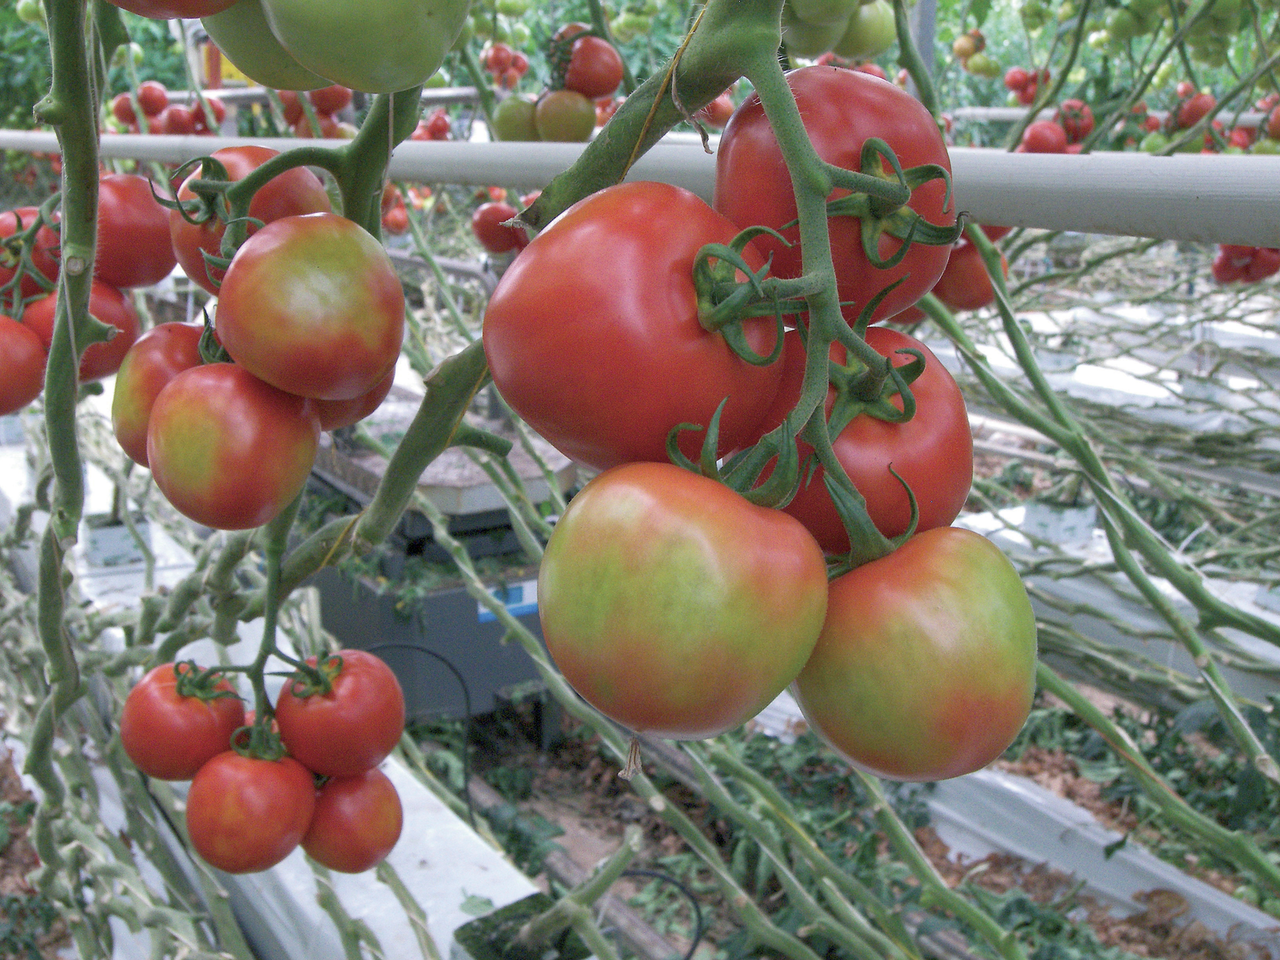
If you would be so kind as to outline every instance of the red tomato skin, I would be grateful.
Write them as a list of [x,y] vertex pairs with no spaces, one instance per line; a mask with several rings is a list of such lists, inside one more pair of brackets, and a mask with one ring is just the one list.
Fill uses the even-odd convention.
[[[276,176],[256,192],[249,206],[249,217],[267,224],[287,216],[332,211],[331,201],[320,179],[306,167],[295,167]],[[222,271],[207,268],[202,251],[218,256],[225,227],[217,217],[199,224],[188,222],[178,210],[170,210],[169,215],[170,238],[177,259],[190,279],[212,294],[217,295]],[[277,150],[254,144],[245,144],[216,150],[210,155],[225,167],[229,180],[239,180],[277,154]],[[178,193],[178,200],[190,200],[195,196],[187,184],[201,176],[201,169],[196,169],[187,177]],[[252,224],[248,227],[250,235],[258,229]]]
[[[979,249],[963,237],[954,247],[947,266],[932,292],[953,311],[972,311],[991,305],[995,300],[995,290]],[[1006,277],[1008,269],[1007,261],[1002,253],[1001,262]]]
[[403,287],[387,252],[378,240],[354,222],[336,214],[320,213],[279,219],[260,229],[241,246],[222,280],[214,323],[221,343],[235,361],[276,388],[303,396],[326,400],[348,400],[368,393],[395,365],[403,342],[405,314]]
[[889,556],[861,566],[831,582],[825,625],[813,653],[791,688],[810,726],[854,765],[880,776],[898,780],[933,781],[964,775],[988,765],[1008,747],[1026,720],[1035,693],[1036,628],[1033,610],[1017,571],[992,542],[965,528],[943,527],[913,536]]
[[169,211],[154,198],[151,180],[134,174],[113,174],[100,178],[99,185],[97,248],[95,259],[95,275],[104,282],[118,288],[149,287],[167,277],[177,263],[169,232]]
[[231,874],[258,872],[276,865],[298,847],[310,823],[315,806],[316,790],[311,772],[290,757],[273,760],[246,757],[229,750],[212,758],[196,773],[187,795],[186,822],[192,846],[209,865]]
[[529,237],[522,228],[506,224],[519,213],[510,203],[492,201],[481,204],[472,212],[471,225],[473,233],[484,249],[491,254],[500,254],[522,249],[528,244]]
[[165,109],[169,102],[167,88],[157,80],[148,80],[139,84],[136,91],[137,100],[145,115],[149,118],[157,116]]
[[[177,691],[177,677],[174,663],[164,663],[149,670],[127,695],[120,718],[119,733],[125,753],[138,769],[149,777],[173,781],[191,780],[206,762],[229,749],[231,737],[245,722],[244,704],[238,696],[220,697],[208,700],[180,695]],[[217,684],[217,690],[234,693],[232,683],[224,679]],[[184,672],[190,667],[176,666]]]
[[[40,274],[52,284],[56,282],[59,273],[60,263],[57,257],[59,238],[57,232],[46,226],[38,229],[32,251],[32,264]],[[39,216],[39,209],[30,205],[0,212],[0,241],[27,229]],[[27,299],[45,293],[46,289],[27,271],[18,285],[22,298]],[[16,265],[0,262],[0,286],[9,282],[17,272]]]
[[318,447],[319,423],[309,400],[273,388],[235,364],[217,363],[192,368],[176,375],[155,397],[148,428],[147,456],[156,485],[175,508],[193,521],[217,529],[247,529],[267,523],[297,496],[309,475]]
[[[950,172],[950,164],[944,141],[931,115],[918,101],[903,90],[867,74],[835,66],[809,66],[786,74],[815,148],[822,159],[849,170],[860,170],[860,151],[866,138],[877,136],[889,143],[904,168],[933,162]],[[798,217],[792,187],[779,147],[755,93],[741,103],[725,127],[717,153],[714,207],[740,227],[762,224],[777,230],[792,244],[788,246],[764,235],[755,241],[762,254],[773,257],[772,274],[782,277],[797,277],[802,271],[798,226],[783,227]],[[842,215],[828,220],[840,300],[854,302],[844,313],[852,320],[879,291],[904,278],[884,299],[873,314],[874,321],[898,314],[930,289],[946,265],[948,247],[913,244],[902,262],[889,270],[872,267],[861,248],[861,220]],[[916,188],[908,204],[933,224],[950,225],[955,223],[954,204],[945,205],[946,186],[938,179]],[[901,242],[885,234],[879,245],[879,256],[887,258],[900,248]],[[833,191],[834,198],[846,191]]]
[[404,728],[405,712],[403,693],[396,677],[384,661],[372,654],[360,650],[348,649],[337,652],[342,659],[342,669],[334,676],[329,693],[296,696],[291,683],[286,683],[277,700],[275,714],[282,738],[290,755],[316,774],[333,777],[356,776],[379,765],[397,745]]
[[[895,352],[905,348],[919,349],[926,361],[926,370],[911,386],[917,405],[916,415],[906,423],[894,424],[862,414],[854,418],[832,442],[836,456],[865,500],[873,524],[888,538],[907,532],[911,506],[902,485],[889,470],[890,466],[910,486],[918,502],[918,532],[951,524],[962,510],[972,484],[973,464],[972,434],[963,397],[953,377],[926,345],[894,327],[868,327],[866,341],[880,354],[895,357],[895,366],[907,363],[912,358]],[[825,470],[820,465],[784,510],[801,522],[829,555],[848,553],[851,544],[824,483]],[[784,355],[784,378],[775,407],[762,423],[761,434],[780,424],[799,398],[805,355],[796,332],[788,332]],[[844,348],[836,343],[832,349],[833,360],[844,362]],[[799,442],[802,458],[811,452],[809,445]],[[828,411],[834,399],[833,391],[828,394]],[[901,409],[900,398],[893,401]]]
[[205,17],[222,11],[234,4],[237,0],[108,0],[113,4],[132,13],[152,19],[174,19],[178,18],[193,19]]
[[[601,469],[631,461],[667,461],[666,434],[680,423],[708,424],[722,400],[728,398],[720,425],[721,452],[737,449],[758,424],[776,394],[781,365],[752,366],[735,355],[719,334],[710,334],[699,325],[692,269],[696,252],[706,243],[726,243],[739,231],[692,193],[665,183],[635,182],[607,188],[575,204],[532,240],[508,268],[489,302],[483,326],[484,349],[498,390],[535,430],[569,457]],[[745,323],[747,340],[755,352],[768,356],[777,341],[773,319],[758,318]],[[695,458],[703,437],[700,433],[683,435],[680,448]],[[762,265],[760,254],[749,243],[743,255],[754,270]],[[584,271],[584,250],[610,252]]]
[[151,409],[160,390],[179,373],[203,363],[199,352],[199,343],[203,330],[201,326],[176,322],[158,324],[142,335],[127,352],[116,375],[111,412],[114,433],[124,452],[135,462],[144,467],[149,465],[147,454],[147,430]]
[[47,360],[47,351],[38,335],[11,317],[0,315],[0,399],[0,416],[7,415],[25,407],[36,399],[42,391]]
[[624,69],[622,58],[615,47],[602,37],[590,35],[581,37],[572,44],[569,64],[564,77],[564,88],[577,91],[589,99],[593,100],[610,95],[615,92],[623,79]]
[[1040,120],[1030,124],[1025,128],[1020,145],[1026,153],[1066,153],[1068,144],[1067,131],[1055,120]]
[[[91,284],[89,314],[101,322],[116,328],[116,333],[108,340],[89,344],[82,353],[79,365],[79,378],[82,383],[100,380],[113,374],[117,371],[124,357],[141,332],[141,321],[132,303],[120,290],[95,278]],[[40,337],[47,351],[52,344],[56,314],[56,294],[51,293],[27,305],[23,312],[23,322]]]
[[753,505],[721,483],[666,463],[630,463],[599,474],[573,498],[551,534],[538,577],[539,615],[549,653],[569,683],[597,710],[631,730],[671,739],[703,739],[733,729],[757,714],[785,688],[806,661],[823,619],[826,603],[826,566],[815,541],[799,524],[781,512]]
[[353,98],[352,90],[342,85],[335,84],[309,91],[307,95],[316,111],[320,113],[335,114],[350,104]]
[[321,432],[328,432],[352,425],[366,418],[376,410],[386,398],[394,384],[396,370],[394,365],[383,378],[368,393],[346,400],[312,400],[313,405],[318,417]]
[[347,873],[359,873],[373,868],[387,856],[397,843],[403,828],[403,810],[398,791],[388,777],[378,769],[372,769],[352,777],[338,777],[328,780],[319,790],[311,822],[301,846],[311,858],[332,870]]

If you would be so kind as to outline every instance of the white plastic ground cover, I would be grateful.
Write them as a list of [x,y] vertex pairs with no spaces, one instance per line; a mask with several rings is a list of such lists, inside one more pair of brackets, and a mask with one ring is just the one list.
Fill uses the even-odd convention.
[[[535,885],[419,781],[405,765],[392,758],[381,767],[397,787],[405,813],[402,838],[387,860],[426,915],[429,932],[441,954],[447,957],[454,930],[475,917],[469,906],[487,901],[495,909],[538,891]],[[317,902],[317,878],[301,849],[273,869],[256,874],[234,875],[213,871],[228,894],[234,911],[258,960],[345,960],[346,954],[334,923]],[[409,960],[422,956],[411,921],[393,894],[371,871],[361,874],[332,874],[331,883],[349,917],[363,922],[378,936],[386,960]],[[85,600],[103,608],[136,602],[144,586],[142,564],[91,568],[77,550],[77,586]],[[0,527],[8,523],[15,503],[24,502],[29,484],[25,454],[21,445],[0,445]],[[221,655],[245,663],[255,654],[263,628],[260,620],[241,625],[241,641],[223,651],[208,640],[184,648],[183,654],[204,663],[217,663]],[[193,564],[182,548],[161,530],[154,529],[153,547],[157,556],[156,584],[163,587],[177,583]],[[112,832],[124,829],[125,823],[116,782],[103,769],[98,777],[103,825]],[[112,919],[116,939],[113,960],[142,960],[151,954],[148,934],[135,934]],[[90,510],[103,503],[102,476],[90,469],[87,504]],[[163,896],[163,883],[149,864],[139,868],[157,896]],[[268,678],[271,696],[277,694],[281,678]],[[190,863],[176,836],[171,846]]]

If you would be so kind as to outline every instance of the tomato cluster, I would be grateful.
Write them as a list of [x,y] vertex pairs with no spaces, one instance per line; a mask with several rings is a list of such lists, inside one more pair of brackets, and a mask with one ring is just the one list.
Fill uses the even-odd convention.
[[1219,283],[1254,283],[1280,272],[1280,249],[1272,247],[1262,247],[1232,244],[1220,244],[1211,265],[1212,276]]
[[231,874],[270,869],[299,846],[328,869],[361,873],[384,859],[399,839],[404,815],[398,793],[389,778],[377,768],[398,744],[405,718],[403,694],[395,676],[381,659],[360,650],[345,650],[295,671],[275,701],[272,717],[257,726],[226,676],[188,662],[162,664],[149,670],[126,696],[118,729],[124,752],[142,773],[161,780],[191,781],[186,802],[186,826],[191,845],[207,863]]
[[134,93],[124,92],[116,94],[111,100],[109,106],[110,117],[126,133],[146,132],[153,134],[189,135],[217,135],[226,116],[226,106],[218,96],[208,95],[188,103],[171,102],[168,90],[159,80],[148,80],[140,83]]
[[[338,84],[331,84],[326,86],[301,93],[285,89],[276,91],[281,100],[283,119],[295,136],[305,138],[339,139],[354,135],[354,127],[340,119],[340,113],[352,103],[353,90]],[[307,112],[304,99],[311,105],[314,122]]]
[[231,362],[200,363],[199,329],[171,323],[153,329],[125,356],[113,397],[113,422],[119,442],[134,460],[150,468],[158,488],[178,511],[198,523],[218,529],[245,529],[269,522],[300,493],[313,464],[320,432],[357,422],[378,406],[390,390],[403,336],[404,302],[400,281],[382,244],[352,221],[332,213],[320,212],[275,218],[250,236],[240,247],[221,280],[212,333]]
[[547,88],[535,97],[519,94],[506,97],[496,105],[492,119],[495,138],[507,141],[535,141],[582,142],[588,140],[602,119],[598,111],[604,105],[613,103],[615,93],[624,79],[625,69],[621,55],[609,41],[593,32],[588,24],[573,21],[559,28],[550,40],[551,77]]
[[1036,101],[1041,84],[1047,85],[1051,77],[1050,71],[1046,68],[1036,71],[1028,70],[1020,66],[1009,67],[1004,76],[1003,81],[1006,88],[1017,102],[1022,105],[1031,105]]
[[[805,269],[796,250],[750,228],[763,224],[794,240],[795,203],[773,135],[757,101],[750,97],[734,111],[721,140],[714,207],[674,185],[636,181],[601,189],[565,210],[517,254],[492,295],[484,318],[483,343],[495,386],[530,426],[568,456],[601,472],[573,497],[552,531],[539,572],[539,610],[546,647],[565,678],[595,708],[630,730],[676,739],[704,738],[739,726],[792,684],[811,725],[851,762],[887,776],[918,780],[954,776],[987,764],[1007,745],[1027,715],[1034,686],[1035,628],[1029,601],[1013,566],[990,541],[952,525],[968,497],[972,476],[972,436],[963,397],[953,377],[922,342],[897,329],[864,325],[871,301],[892,284],[886,315],[914,302],[941,278],[952,244],[912,244],[903,251],[909,267],[883,266],[901,242],[885,232],[878,265],[867,258],[858,234],[876,216],[829,207],[833,258],[846,316],[875,360],[837,341],[828,350],[825,416],[829,451],[782,427],[800,400],[812,367],[808,318],[802,307],[783,319],[750,309],[733,319],[735,334],[707,321],[713,291],[751,287],[745,276],[797,279]],[[787,74],[818,156],[845,169],[859,169],[867,138],[887,141],[904,168],[949,164],[939,130],[922,106],[892,84],[844,68],[816,65]],[[896,538],[897,549],[830,581],[865,544],[853,543],[839,479],[826,476],[833,459],[862,499],[871,536]],[[942,184],[920,178],[903,207],[939,226],[955,223]],[[794,444],[799,476],[787,497],[765,498],[790,442]],[[744,484],[725,472],[764,448],[770,459]],[[911,392],[883,387],[889,365]],[[583,250],[601,251],[590,271],[581,270]],[[960,589],[973,576],[983,588]],[[929,691],[917,701],[907,686]]]
[[490,75],[497,86],[503,89],[513,89],[526,74],[530,65],[528,57],[521,51],[515,50],[508,44],[499,41],[491,44],[484,49],[480,56],[480,63]]
[[[155,196],[162,188],[140,175],[107,173],[99,179],[98,238],[88,312],[94,320],[111,328],[106,339],[96,339],[83,349],[78,368],[79,382],[99,381],[115,373],[141,332],[141,320],[127,290],[151,285],[170,275],[177,261],[168,237],[168,212]],[[54,339],[57,299],[53,286],[62,267],[57,213],[43,220],[37,207],[22,207],[0,213],[0,309],[4,310],[0,331],[0,414],[15,412],[35,400],[42,390],[48,351]]]

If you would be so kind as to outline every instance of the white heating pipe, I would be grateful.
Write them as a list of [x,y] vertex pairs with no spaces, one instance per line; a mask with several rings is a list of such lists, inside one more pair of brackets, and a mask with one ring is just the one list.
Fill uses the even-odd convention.
[[[1280,159],[1274,156],[1185,154],[1157,158],[1140,152],[1103,152],[1085,155],[1018,154],[995,149],[955,148],[951,151],[956,207],[983,223],[1182,240],[1280,247]],[[538,189],[570,165],[582,150],[582,144],[442,141],[406,141],[395,148],[389,174],[401,180],[479,185],[497,184],[521,190]],[[695,137],[679,137],[657,145],[638,161],[630,176],[680,184],[707,198],[712,194],[715,156],[705,153]],[[171,163],[180,162],[244,141],[237,138],[154,135],[102,134],[102,156]],[[52,133],[0,130],[0,148],[36,152],[57,152],[57,141]],[[257,141],[282,150],[306,141],[262,139]]]

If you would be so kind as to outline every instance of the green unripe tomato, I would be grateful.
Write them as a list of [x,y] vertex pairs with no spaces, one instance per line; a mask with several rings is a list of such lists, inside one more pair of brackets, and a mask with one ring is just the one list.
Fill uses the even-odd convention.
[[784,5],[782,19],[782,39],[790,56],[813,59],[831,50],[843,36],[847,27],[847,23],[823,24],[812,24],[798,18],[788,7]]
[[38,0],[19,0],[14,10],[21,21],[30,24],[38,24],[42,26],[47,26],[43,4]]
[[786,4],[797,19],[813,25],[829,25],[837,23],[848,23],[856,7],[860,6],[860,0],[786,0]]
[[850,19],[846,30],[833,49],[837,55],[854,60],[862,60],[874,58],[889,49],[896,40],[896,29],[893,9],[888,0],[871,0],[871,2],[861,5]]
[[1000,75],[1001,71],[1000,65],[990,56],[984,52],[979,52],[970,57],[965,67],[972,75],[988,78],[993,78]]
[[535,104],[532,99],[522,96],[509,96],[495,106],[492,119],[495,137],[501,141],[536,141],[540,139],[535,122]]
[[1139,143],[1139,149],[1145,152],[1153,154],[1158,154],[1164,151],[1169,145],[1169,139],[1167,135],[1159,131],[1152,131],[1145,136]]
[[261,0],[241,0],[220,13],[203,18],[201,22],[209,36],[227,59],[249,78],[265,86],[280,90],[310,90],[330,85],[328,80],[302,66],[279,42],[271,32]]

